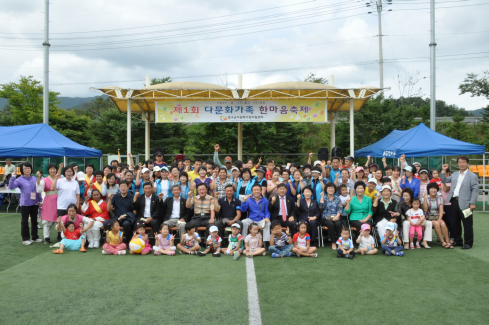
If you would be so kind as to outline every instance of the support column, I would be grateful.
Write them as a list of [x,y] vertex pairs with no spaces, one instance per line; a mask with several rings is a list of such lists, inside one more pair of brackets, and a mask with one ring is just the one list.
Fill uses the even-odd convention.
[[[242,122],[238,122],[238,160],[242,160],[243,159],[242,146],[243,139],[242,128]],[[242,75],[238,75],[238,89],[242,89]]]
[[131,100],[129,99],[127,99],[127,153],[131,153]]
[[[151,112],[141,112],[144,116],[145,124],[145,160],[151,159],[150,158],[150,116],[149,116]],[[149,74],[146,77],[146,87],[149,87],[151,83]]]
[[350,156],[354,157],[354,100],[352,99],[350,99]]
[[335,147],[336,147],[335,136],[335,129],[336,119],[336,115],[334,111],[331,111],[330,117],[331,115],[330,126],[330,143],[331,149]]

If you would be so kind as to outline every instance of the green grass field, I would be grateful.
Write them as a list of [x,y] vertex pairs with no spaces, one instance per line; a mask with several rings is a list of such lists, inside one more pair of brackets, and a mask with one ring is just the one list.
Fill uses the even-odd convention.
[[[101,254],[101,249],[91,250],[85,254],[73,251],[57,256],[44,243],[22,246],[20,235],[20,215],[0,214],[0,324],[53,324],[70,322],[76,324],[129,324],[140,323],[169,324],[226,322],[236,324],[248,324],[248,305],[245,258],[234,261],[230,257],[164,256],[106,256]],[[319,249],[319,258],[296,258],[272,259],[268,256],[255,258],[254,263],[263,324],[358,324],[400,323],[405,324],[487,324],[489,317],[488,301],[489,297],[489,222],[486,214],[478,213],[475,219],[475,247],[467,252],[460,249],[446,250],[434,242],[431,250],[406,251],[405,257],[359,256],[352,260],[336,258],[336,253],[329,248]]]

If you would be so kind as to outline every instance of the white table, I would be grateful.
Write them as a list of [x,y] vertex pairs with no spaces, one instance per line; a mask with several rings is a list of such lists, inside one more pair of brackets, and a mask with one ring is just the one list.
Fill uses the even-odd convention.
[[[0,194],[20,194],[20,189],[18,188],[16,188],[12,190],[8,189],[8,187],[0,187]],[[7,209],[7,214],[11,204],[12,198],[12,196],[11,195],[8,199],[7,197],[8,202]],[[19,204],[16,208],[16,213],[17,213],[20,203]],[[20,198],[19,199],[20,201]]]

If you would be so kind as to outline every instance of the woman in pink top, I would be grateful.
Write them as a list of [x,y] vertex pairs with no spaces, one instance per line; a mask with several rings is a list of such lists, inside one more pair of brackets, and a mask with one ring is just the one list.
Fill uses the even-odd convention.
[[43,202],[41,211],[41,215],[43,230],[44,243],[49,245],[50,241],[51,230],[57,221],[57,204],[58,194],[57,190],[51,192],[51,186],[56,178],[57,166],[54,164],[49,164],[47,167],[49,176],[41,180],[41,175],[39,171],[37,173],[38,176],[36,186],[36,192],[39,193],[45,192],[45,196]]

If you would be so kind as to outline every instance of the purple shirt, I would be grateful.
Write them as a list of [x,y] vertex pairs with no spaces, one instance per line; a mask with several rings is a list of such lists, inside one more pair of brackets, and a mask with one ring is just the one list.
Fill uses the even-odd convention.
[[[13,190],[18,187],[21,193],[20,196],[20,206],[29,206],[36,205],[37,203],[42,201],[41,193],[37,193],[36,189],[36,185],[37,179],[35,176],[26,177],[22,175],[22,176],[16,178],[12,176],[9,182],[9,189]],[[36,199],[37,200],[31,200],[31,193],[36,193]]]

